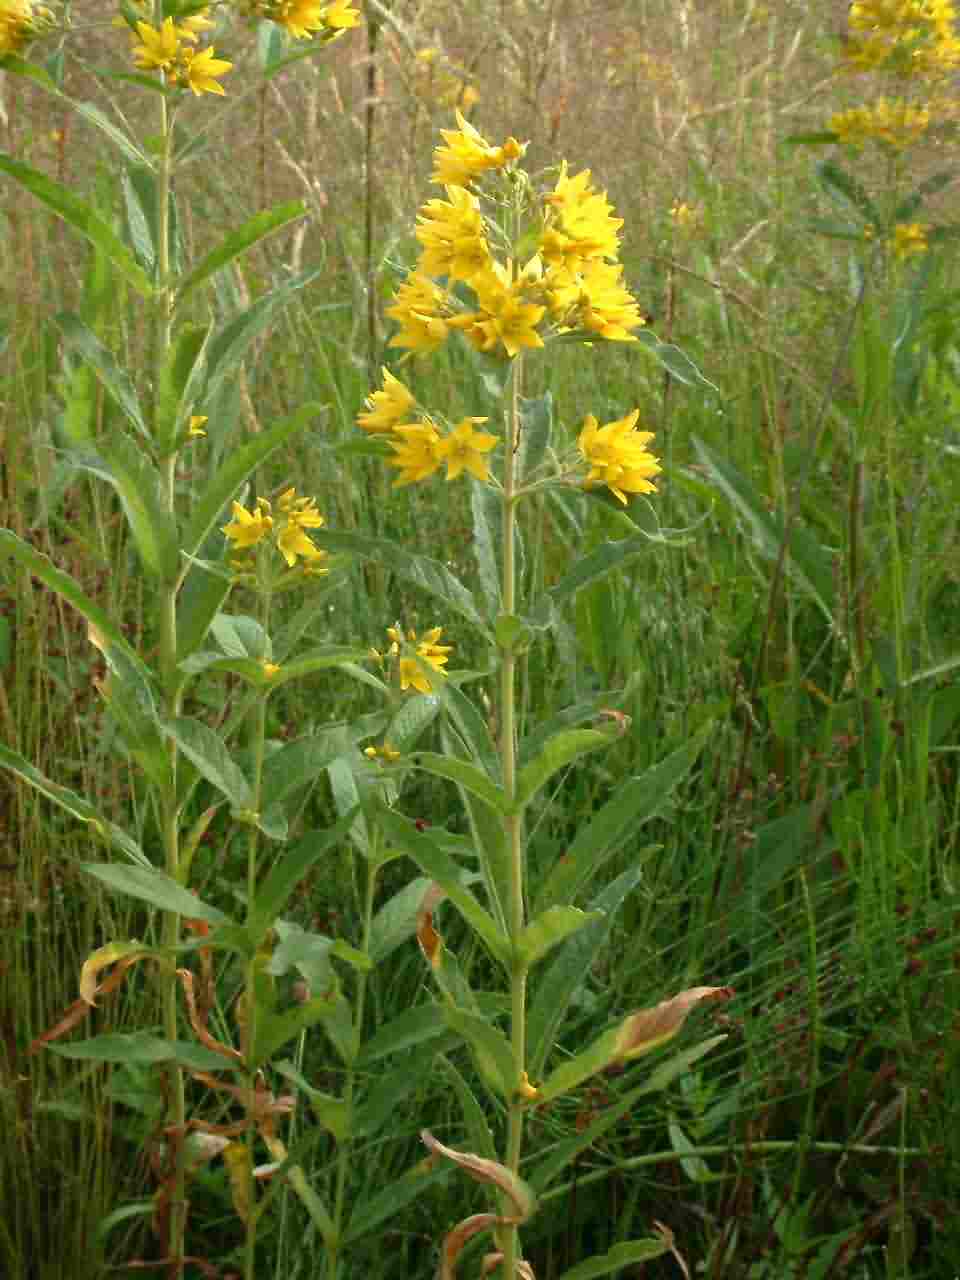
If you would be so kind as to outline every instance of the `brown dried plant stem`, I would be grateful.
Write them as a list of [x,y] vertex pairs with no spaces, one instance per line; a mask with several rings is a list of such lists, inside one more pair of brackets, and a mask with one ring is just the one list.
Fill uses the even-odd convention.
[[[173,291],[170,276],[170,233],[169,210],[172,170],[173,114],[165,95],[160,95],[160,149],[157,188],[158,267],[159,289],[155,312],[154,353],[154,425],[159,424],[159,400],[163,369],[172,334]],[[178,1064],[171,1062],[168,1079],[168,1147],[174,1162],[169,1204],[168,1235],[166,1243],[169,1280],[182,1278],[186,1221],[185,1177],[183,1156],[186,1116],[183,1072]],[[179,715],[180,694],[177,667],[177,582],[163,580],[160,587],[160,664],[164,711],[169,720]],[[177,802],[177,746],[168,738],[169,769],[159,802],[166,874],[179,881],[179,814]],[[177,1040],[177,983],[173,953],[180,940],[180,916],[174,912],[164,913],[162,941],[171,958],[163,976],[163,1024],[166,1040]],[[161,459],[162,501],[172,515],[175,505],[176,450]]]
[[[508,914],[508,928],[514,948],[511,977],[511,1042],[514,1060],[513,1092],[508,1101],[507,1165],[513,1174],[518,1173],[523,1131],[523,1102],[521,1093],[526,1053],[526,967],[518,958],[516,950],[524,925],[524,863],[522,813],[513,811],[503,819],[510,870]],[[522,352],[514,358],[511,377],[503,478],[502,532],[503,554],[502,583],[502,611],[509,617],[516,613],[516,570],[514,546],[517,495],[516,490],[516,460],[520,437],[520,399],[523,371]],[[504,647],[501,656],[500,751],[504,790],[512,808],[516,787],[516,657],[512,648]],[[502,1227],[503,1276],[513,1279],[519,1250],[516,1225]],[[504,1216],[513,1215],[513,1203],[504,1196]]]

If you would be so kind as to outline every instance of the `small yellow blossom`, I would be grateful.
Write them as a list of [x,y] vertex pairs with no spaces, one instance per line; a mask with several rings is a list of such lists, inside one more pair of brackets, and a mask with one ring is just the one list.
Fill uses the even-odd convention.
[[297,498],[295,489],[291,488],[284,492],[277,501],[280,522],[277,535],[277,546],[290,568],[294,566],[299,555],[309,562],[315,562],[326,558],[327,553],[316,547],[304,530],[311,528],[320,528],[326,522],[317,510],[314,499],[307,497]]
[[434,155],[435,170],[431,180],[438,185],[466,187],[476,178],[489,171],[504,168],[523,153],[524,146],[511,137],[500,147],[492,147],[475,127],[468,122],[458,109],[456,113],[457,130],[441,130],[441,135],[446,145],[435,150]]
[[551,312],[563,329],[587,329],[608,340],[636,341],[630,331],[646,323],[634,298],[621,282],[622,268],[619,264],[593,261],[587,263],[583,271],[575,275],[556,270],[549,273],[546,281]]
[[236,550],[251,548],[255,546],[270,534],[273,524],[269,504],[264,498],[258,498],[252,511],[248,511],[241,503],[235,501],[232,505],[234,519],[221,530]]
[[927,236],[928,227],[919,223],[897,223],[890,241],[890,249],[897,261],[904,261],[911,257],[921,255],[927,252],[928,247]]
[[439,452],[447,467],[447,482],[456,479],[466,470],[479,481],[486,482],[489,477],[489,465],[485,455],[496,447],[497,436],[475,430],[474,425],[488,421],[483,417],[472,417],[464,420],[446,437],[441,441]]
[[587,488],[599,483],[607,486],[620,502],[626,504],[626,493],[636,494],[656,492],[651,478],[660,472],[661,468],[655,457],[644,448],[653,437],[653,433],[635,430],[640,410],[635,410],[624,418],[600,427],[594,415],[587,415],[578,442],[580,452],[591,468],[585,482]]
[[[425,663],[440,675],[445,675],[442,669],[448,662],[452,647],[438,644],[443,628],[435,627],[428,631],[418,640],[416,632],[408,631],[405,645],[412,649],[416,656],[400,655],[399,668],[401,692],[411,687],[426,695],[431,692],[430,680],[423,671],[417,659]],[[392,642],[390,652],[394,655],[398,655],[403,638],[397,628],[388,628],[387,633]]]
[[386,310],[387,316],[397,321],[401,328],[387,345],[408,348],[415,352],[428,353],[436,349],[444,343],[449,334],[447,319],[451,311],[451,303],[446,293],[427,275],[415,269],[397,291],[394,304]]
[[397,426],[392,434],[396,437],[390,442],[397,455],[387,461],[400,469],[400,474],[394,482],[394,487],[400,487],[426,479],[438,470],[443,460],[440,433],[432,422],[426,419],[418,423]]
[[411,415],[416,405],[416,398],[403,383],[385,368],[382,368],[382,390],[373,393],[367,397],[365,404],[368,411],[357,416],[357,423],[364,430],[371,433],[389,433]]
[[192,415],[189,422],[188,432],[188,436],[193,437],[205,437],[207,433],[204,427],[208,420],[208,416],[202,415]]
[[280,671],[280,666],[272,662],[265,660],[261,660],[261,666],[263,673],[266,678],[271,679]]
[[858,148],[868,141],[877,141],[900,151],[916,144],[924,135],[932,121],[929,108],[913,106],[901,99],[889,100],[881,97],[874,105],[855,108],[834,114],[828,122],[828,127],[840,143]]
[[346,30],[357,26],[361,20],[361,15],[359,11],[351,6],[350,0],[333,0],[324,10],[323,16],[325,26],[334,31]]
[[181,39],[172,17],[167,17],[159,29],[146,22],[138,21],[136,27],[141,43],[134,46],[133,52],[136,65],[143,70],[155,70],[170,71],[177,60]]
[[216,25],[209,17],[209,10],[205,8],[177,21],[177,27],[178,33],[182,41],[196,42],[203,31],[213,29]]
[[3,0],[0,4],[0,58],[19,53],[36,33],[38,11],[34,7],[30,0]]
[[416,234],[424,249],[419,266],[425,274],[469,282],[475,276],[488,267],[491,255],[483,230],[483,221],[476,198],[467,189],[452,186],[447,189],[449,201],[435,200],[428,201],[421,210]]
[[386,740],[380,747],[369,746],[364,749],[364,753],[369,759],[382,761],[384,763],[391,764],[401,759],[401,753],[392,747]]
[[205,92],[225,96],[225,91],[216,78],[222,76],[232,69],[233,64],[226,60],[215,58],[213,46],[209,46],[202,51],[198,52],[189,47],[180,47],[180,69],[178,77],[179,82],[198,96]]
[[590,170],[585,170],[570,179],[564,160],[553,192],[545,196],[545,202],[552,210],[541,244],[540,255],[549,266],[562,266],[569,270],[578,270],[586,261],[599,258],[616,259],[619,249],[619,231],[624,221],[614,217],[605,193],[598,193],[590,183]]

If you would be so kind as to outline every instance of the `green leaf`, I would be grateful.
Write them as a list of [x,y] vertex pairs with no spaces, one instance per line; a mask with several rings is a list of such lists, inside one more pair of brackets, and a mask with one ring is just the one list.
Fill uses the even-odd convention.
[[446,755],[430,752],[418,752],[411,757],[411,763],[432,775],[453,781],[482,800],[492,809],[502,816],[508,813],[510,808],[504,790],[489,779],[485,772],[471,763]]
[[392,897],[379,909],[372,922],[369,949],[370,956],[374,964],[378,964],[415,934],[418,913],[425,894],[431,883],[427,878],[417,877]]
[[[144,180],[135,181],[130,170],[125,168],[121,174],[121,187],[128,236],[138,263],[153,281],[155,276],[157,257],[154,222],[156,217],[154,209],[145,207],[143,196]],[[150,171],[140,170],[144,175]]]
[[45,1045],[49,1050],[65,1058],[91,1062],[152,1065],[169,1062],[178,1062],[197,1070],[226,1070],[228,1064],[224,1057],[193,1043],[166,1040],[144,1031],[105,1034],[88,1040],[64,1044],[52,1043]]
[[207,326],[183,324],[165,355],[160,377],[155,433],[158,449],[162,455],[173,449],[178,438],[188,425],[187,420],[192,404],[185,399],[184,394],[203,354],[208,332]]
[[481,596],[486,603],[486,613],[492,617],[500,612],[501,600],[501,588],[497,553],[500,537],[501,506],[499,496],[485,485],[475,484],[470,487],[473,528],[473,537],[471,547],[477,563],[478,581]]
[[314,1088],[294,1065],[286,1060],[273,1064],[273,1069],[279,1074],[289,1080],[308,1098],[313,1112],[320,1124],[340,1143],[350,1137],[350,1107],[345,1099],[332,1096]]
[[443,1167],[430,1173],[424,1173],[416,1166],[391,1184],[382,1191],[370,1198],[359,1201],[353,1208],[343,1239],[344,1245],[371,1238],[371,1233],[385,1221],[396,1219],[398,1212],[428,1189],[445,1180],[451,1170]]
[[143,417],[134,386],[127,372],[118,365],[112,353],[102,344],[97,336],[77,315],[61,311],[54,318],[67,346],[81,355],[94,371],[102,384],[141,436],[149,440],[149,430]]
[[380,810],[378,821],[389,840],[405,851],[426,875],[437,882],[460,913],[482,939],[492,954],[509,970],[512,951],[507,939],[494,920],[463,884],[461,870],[429,830],[421,831],[412,823],[389,810]]
[[137,842],[127,833],[110,821],[77,793],[50,780],[21,755],[0,744],[0,766],[9,770],[57,805],[85,824],[134,862],[145,868],[150,867],[149,860]]
[[832,144],[838,140],[838,135],[831,131],[815,131],[789,135],[782,139],[783,143],[787,145],[819,145]]
[[602,913],[598,911],[586,913],[571,906],[552,906],[525,926],[516,943],[517,960],[524,970],[529,970],[553,948],[586,926],[602,919]]
[[673,344],[661,342],[651,330],[642,328],[635,331],[634,335],[641,346],[645,347],[670,374],[674,380],[695,388],[705,394],[715,396],[719,394],[719,389],[703,375],[692,361],[680,348]]
[[514,812],[521,813],[533,797],[553,775],[583,755],[608,746],[622,736],[619,725],[613,722],[601,729],[575,729],[562,731],[544,743],[539,754],[521,770],[517,778],[516,792],[512,806]]
[[161,910],[189,918],[203,919],[216,924],[230,923],[229,918],[218,909],[206,903],[167,874],[155,868],[98,863],[82,863],[81,869],[115,891],[137,898]]
[[604,862],[630,838],[635,838],[638,828],[661,812],[675,787],[685,778],[696,761],[713,727],[709,721],[684,745],[639,777],[627,779],[587,825],[580,827],[572,844],[548,876],[537,898],[539,910],[556,903],[570,903],[583,886],[595,875]]
[[450,1029],[445,1018],[443,1006],[431,1003],[413,1007],[398,1015],[385,1025],[380,1027],[361,1049],[357,1065],[365,1069],[384,1058],[417,1045],[449,1034]]
[[829,195],[845,207],[853,209],[868,223],[875,227],[881,227],[884,221],[862,185],[850,174],[832,161],[821,161],[816,167],[816,174],[821,184]]
[[[460,788],[460,796],[469,821],[474,848],[479,858],[489,902],[494,915],[502,930],[506,932],[506,912],[510,891],[510,859],[503,822],[498,813],[465,789]],[[458,758],[466,749],[461,738],[456,735],[448,724],[441,726],[442,743],[449,758]],[[498,762],[491,760],[491,767],[498,767]]]
[[319,671],[342,667],[346,664],[358,663],[369,659],[369,648],[345,645],[328,644],[311,650],[291,662],[284,663],[271,680],[271,686],[278,686],[314,673]]
[[266,804],[273,807],[304,786],[316,782],[333,760],[349,751],[358,737],[366,736],[366,730],[362,727],[338,725],[286,744],[267,756],[263,770],[262,793]]
[[179,571],[179,541],[175,519],[163,504],[159,472],[146,451],[121,432],[116,430],[108,441],[109,463],[96,456],[78,457],[78,465],[112,485],[119,497],[142,563],[148,572],[162,581],[172,582]]
[[217,247],[209,252],[180,282],[175,303],[180,304],[200,283],[235,259],[247,249],[277,229],[304,215],[306,210],[303,202],[299,200],[282,204],[254,215],[225,237]]
[[191,517],[184,532],[183,547],[188,555],[196,555],[229,500],[233,497],[248,478],[272,453],[301,430],[325,409],[317,403],[308,403],[291,416],[274,424],[237,449],[232,449],[224,463],[199,499],[193,504]]
[[636,536],[617,541],[604,543],[596,550],[578,559],[574,568],[555,586],[547,593],[550,600],[557,606],[562,605],[586,585],[625,565],[631,560],[643,554],[649,554],[650,541],[644,536]]
[[[769,560],[776,561],[779,557],[784,536],[783,519],[778,515],[771,515],[760,497],[732,464],[714,454],[702,440],[694,435],[693,444],[699,458],[717,489],[725,496],[748,526],[758,547]],[[787,566],[794,581],[817,604],[832,623],[834,619],[835,569],[834,557],[814,539],[798,522],[794,521],[789,534]]]
[[635,1263],[641,1263],[651,1260],[668,1252],[670,1247],[665,1240],[649,1238],[619,1243],[614,1246],[606,1253],[586,1260],[561,1274],[560,1280],[592,1280],[596,1277],[604,1276]]
[[488,1086],[509,1102],[518,1082],[518,1075],[512,1049],[504,1034],[489,1021],[473,1013],[447,1005],[443,1008],[447,1024],[465,1040],[470,1048],[478,1070]]
[[317,1024],[342,1015],[343,997],[336,993],[314,997],[302,1004],[281,1013],[259,1010],[255,1022],[255,1039],[249,1067],[258,1068],[267,1062],[282,1046]]
[[69,102],[71,109],[90,123],[112,142],[129,162],[142,166],[149,166],[149,162],[145,154],[139,149],[131,138],[119,128],[93,103],[72,101],[64,95],[60,94],[62,100]]
[[0,171],[8,174],[105,254],[124,278],[144,297],[151,297],[154,291],[151,283],[129,250],[90,205],[71,190],[37,170],[4,154],[0,154]]
[[251,810],[253,806],[253,792],[244,774],[230,756],[226,746],[217,733],[205,723],[192,718],[181,717],[166,723],[165,729],[186,757],[208,781],[225,795],[237,811]]
[[[230,591],[230,577],[208,569],[202,561],[194,560],[189,566],[177,599],[177,651],[178,665],[186,662],[204,640],[213,621]],[[184,670],[180,684],[184,683],[187,674]],[[219,543],[219,535],[214,535]]]
[[625,899],[641,880],[644,868],[639,864],[630,867],[593,899],[590,905],[590,923],[569,938],[536,985],[529,1006],[527,1030],[529,1073],[532,1080],[541,1078],[556,1034],[570,1003],[592,970],[594,962],[609,937],[615,915]]
[[250,907],[245,927],[254,949],[260,944],[276,917],[282,912],[295,888],[317,861],[327,855],[343,839],[353,815],[349,814],[329,830],[309,832],[293,846],[278,853],[262,883],[258,886],[253,903]]
[[488,1123],[486,1111],[476,1097],[457,1067],[446,1056],[441,1056],[440,1061],[446,1074],[450,1079],[457,1097],[469,1147],[484,1159],[497,1160],[496,1145]]
[[383,565],[398,577],[439,600],[448,608],[478,626],[483,626],[483,621],[472,594],[446,566],[438,561],[409,552],[393,540],[377,538],[353,533],[311,529],[311,536],[318,546],[326,550],[347,552]]
[[540,397],[520,400],[520,433],[518,455],[518,473],[521,483],[528,483],[542,463],[551,440],[553,420],[553,400],[551,392],[547,391]]

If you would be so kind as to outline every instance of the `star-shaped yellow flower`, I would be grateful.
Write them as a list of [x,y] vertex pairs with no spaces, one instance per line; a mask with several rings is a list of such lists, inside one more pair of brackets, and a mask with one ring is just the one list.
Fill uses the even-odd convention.
[[441,437],[433,423],[426,419],[418,423],[402,425],[395,428],[393,435],[398,438],[390,441],[397,456],[388,460],[391,465],[400,468],[400,474],[394,482],[394,487],[400,487],[426,479],[438,470],[443,459],[440,451]]
[[476,431],[473,425],[488,421],[483,417],[466,418],[440,443],[439,452],[447,467],[446,481],[456,480],[465,470],[483,483],[489,478],[489,465],[485,455],[497,445],[497,437],[491,434]]
[[373,393],[364,401],[368,412],[358,415],[357,422],[362,429],[371,433],[389,433],[411,415],[416,405],[416,398],[402,382],[383,367],[382,372],[382,390]]
[[269,534],[273,526],[273,521],[269,511],[269,506],[264,499],[259,498],[252,511],[248,511],[241,503],[235,501],[232,505],[234,519],[221,530],[236,550],[254,547]]
[[216,78],[222,76],[232,69],[233,64],[226,60],[215,58],[213,46],[209,46],[200,53],[188,47],[181,47],[180,52],[181,68],[179,78],[182,84],[191,90],[196,97],[204,93],[211,93],[224,96],[225,91]]
[[135,26],[142,42],[134,46],[133,52],[136,65],[143,70],[153,70],[170,71],[177,59],[181,38],[172,17],[167,17],[158,29],[146,22],[138,21]]
[[653,437],[653,433],[634,430],[640,411],[635,410],[623,418],[600,427],[594,415],[587,415],[578,442],[580,452],[591,468],[584,484],[589,487],[598,482],[606,485],[622,504],[627,504],[626,493],[637,494],[655,492],[656,488],[650,479],[661,471],[658,460],[644,448]]

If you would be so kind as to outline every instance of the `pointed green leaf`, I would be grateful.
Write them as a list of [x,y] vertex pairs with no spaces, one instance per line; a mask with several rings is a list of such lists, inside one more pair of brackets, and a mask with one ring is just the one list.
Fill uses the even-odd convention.
[[93,831],[127,856],[133,862],[145,867],[150,867],[149,860],[137,842],[127,833],[107,819],[86,800],[73,791],[54,782],[43,774],[21,755],[0,744],[0,766],[9,770],[51,801],[88,826]]
[[170,450],[187,427],[192,404],[185,399],[184,395],[204,348],[208,333],[207,326],[184,324],[180,328],[174,341],[167,351],[161,371],[155,430],[158,449],[162,455]]
[[347,1245],[355,1241],[366,1241],[374,1237],[372,1233],[385,1221],[396,1221],[400,1210],[428,1190],[446,1179],[450,1171],[448,1167],[442,1167],[430,1173],[425,1173],[417,1165],[372,1197],[359,1200],[353,1207],[342,1241]]
[[293,846],[278,853],[262,883],[258,886],[253,903],[250,907],[245,927],[254,947],[258,946],[278,915],[283,911],[294,889],[317,862],[338,845],[346,832],[353,814],[349,814],[329,830],[309,832]]
[[612,1247],[607,1253],[586,1260],[561,1274],[560,1280],[592,1280],[596,1277],[604,1276],[633,1264],[646,1262],[667,1253],[670,1247],[666,1240],[653,1238],[623,1242]]
[[546,742],[537,756],[523,768],[518,776],[513,807],[514,812],[521,813],[531,799],[555,774],[581,756],[610,745],[622,736],[619,725],[613,722],[601,729],[576,729],[562,731]]
[[[473,845],[478,855],[490,906],[502,930],[506,932],[506,912],[509,901],[510,859],[503,822],[500,815],[466,789],[460,787],[460,796],[469,821]],[[451,758],[459,758],[465,750],[461,736],[457,736],[448,724],[441,726],[442,741],[446,754]],[[499,768],[496,758],[490,760],[491,768]]]
[[256,214],[226,236],[220,244],[206,255],[187,275],[179,284],[176,301],[178,305],[204,280],[228,264],[250,247],[278,228],[304,215],[305,207],[303,201],[298,200],[283,204]]
[[555,586],[547,594],[555,606],[560,606],[575,595],[581,588],[623,566],[633,559],[643,554],[649,554],[650,540],[643,536],[636,536],[617,541],[604,543],[596,550],[578,559],[573,569]]
[[437,882],[460,913],[479,935],[494,956],[506,967],[510,967],[510,949],[508,941],[493,919],[462,882],[462,871],[429,830],[421,831],[412,823],[389,810],[382,810],[378,816],[378,822],[390,841],[405,851],[426,875]]
[[128,168],[121,173],[121,189],[124,205],[127,233],[137,261],[151,279],[155,279],[157,256],[153,222],[153,210],[144,207],[142,189],[143,183],[134,181]]
[[439,1004],[424,1004],[406,1010],[378,1029],[364,1045],[357,1062],[365,1070],[382,1059],[430,1040],[448,1035],[450,1029],[445,1019],[443,1006]]
[[834,162],[827,160],[816,165],[816,172],[821,184],[830,196],[845,206],[854,210],[868,223],[874,227],[883,226],[883,219],[860,182]]
[[[88,121],[113,143],[128,161],[141,166],[150,166],[147,158],[130,137],[119,128],[95,105],[89,102],[77,102],[69,100],[71,109]],[[65,94],[59,97],[65,98]]]
[[372,922],[369,950],[372,961],[377,965],[404,942],[413,937],[416,930],[418,913],[425,894],[431,883],[427,878],[417,877],[392,897],[379,909]]
[[256,1068],[263,1066],[282,1046],[317,1024],[337,1017],[343,1000],[337,993],[313,997],[302,1004],[281,1013],[259,1010],[255,1022],[255,1041],[249,1066]]
[[239,766],[232,760],[225,744],[216,732],[203,722],[192,718],[181,717],[167,723],[165,729],[186,757],[208,781],[225,795],[236,810],[250,810],[253,805],[253,793],[247,780]]
[[501,587],[497,553],[501,516],[501,505],[499,496],[486,485],[476,484],[471,486],[471,506],[473,525],[472,549],[477,563],[478,584],[481,597],[485,601],[487,616],[492,617],[499,613],[501,604]]
[[265,800],[270,806],[274,806],[302,787],[317,781],[333,760],[349,751],[359,736],[366,736],[367,732],[363,726],[338,725],[285,744],[267,756],[263,771],[262,792]]
[[[203,642],[214,619],[230,591],[230,575],[212,571],[206,567],[204,561],[196,560],[190,563],[177,598],[177,649],[178,665],[187,661]],[[220,534],[210,536],[204,548],[216,538],[218,544],[222,541]]]
[[607,859],[620,848],[625,840],[635,836],[640,826],[659,814],[670,799],[672,791],[689,773],[713,728],[712,722],[705,725],[683,746],[639,777],[627,779],[587,825],[580,827],[572,844],[550,873],[538,896],[538,910],[556,903],[570,903],[583,886],[592,878]]
[[162,581],[173,582],[179,570],[179,541],[175,519],[165,507],[162,496],[159,472],[145,450],[120,431],[115,431],[108,441],[109,463],[98,457],[78,458],[78,465],[111,484],[118,494],[142,563],[147,571]]
[[129,250],[90,205],[71,190],[37,170],[7,155],[0,154],[0,172],[5,172],[98,248],[106,255],[125,279],[144,297],[151,297],[154,291],[152,284]]
[[518,454],[518,472],[521,483],[528,483],[543,461],[551,439],[553,419],[553,400],[551,392],[547,391],[540,397],[520,400],[520,419],[521,427]]
[[369,649],[355,646],[328,644],[311,650],[294,660],[283,664],[280,669],[272,678],[271,685],[277,687],[290,681],[295,680],[322,670],[342,667],[346,664],[359,663],[369,659]]
[[482,800],[499,815],[506,815],[509,811],[507,798],[502,788],[493,783],[484,771],[468,762],[449,756],[431,752],[417,752],[411,758],[411,763],[433,775],[453,781]]
[[332,1096],[314,1088],[294,1065],[286,1060],[273,1064],[273,1069],[280,1075],[289,1080],[308,1098],[312,1111],[321,1125],[340,1143],[349,1137],[351,1129],[350,1122],[350,1106],[345,1099]]
[[193,505],[190,519],[184,532],[183,546],[188,555],[195,555],[229,502],[248,478],[274,451],[299,432],[313,419],[324,411],[324,407],[315,403],[308,403],[291,416],[274,424],[237,449],[230,451],[229,455],[205,491]]
[[689,357],[675,344],[661,342],[651,330],[642,328],[635,331],[634,335],[640,345],[645,347],[671,375],[676,381],[695,388],[702,393],[716,396],[719,392],[717,387],[704,376]]
[[602,919],[602,911],[584,912],[571,906],[555,906],[549,908],[525,926],[516,944],[518,962],[526,971],[531,968],[551,950],[579,930]]
[[164,1040],[147,1032],[104,1034],[88,1040],[65,1044],[49,1043],[46,1048],[64,1058],[92,1062],[152,1065],[168,1062],[178,1062],[198,1070],[224,1070],[228,1067],[225,1058],[194,1043]]
[[190,918],[202,919],[217,924],[229,923],[229,918],[218,909],[206,903],[171,877],[156,868],[99,863],[82,863],[81,869],[114,890],[144,901],[158,909]]
[[434,597],[452,610],[476,625],[483,626],[483,621],[472,594],[446,566],[439,561],[411,553],[394,541],[352,533],[322,530],[311,530],[311,536],[318,546],[326,550],[348,552],[367,560],[373,560],[384,566],[403,580]]
[[518,1072],[511,1047],[505,1036],[490,1022],[475,1014],[449,1006],[444,1006],[444,1014],[448,1025],[467,1042],[479,1072],[489,1087],[509,1102],[518,1083]]

